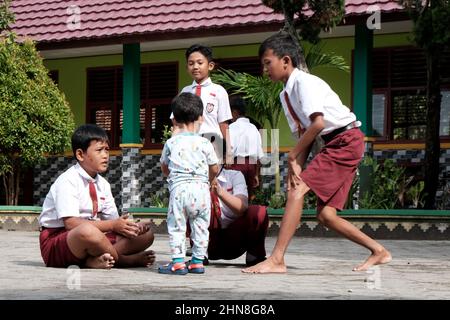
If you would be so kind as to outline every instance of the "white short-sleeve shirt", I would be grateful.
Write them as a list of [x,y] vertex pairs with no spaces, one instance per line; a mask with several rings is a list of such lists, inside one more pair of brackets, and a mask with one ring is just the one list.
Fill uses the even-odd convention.
[[[220,174],[217,178],[219,185],[232,195],[243,195],[248,198],[247,186],[243,174],[239,171],[234,170],[222,169]],[[238,218],[229,207],[224,204],[219,197],[219,202],[221,210],[221,227],[226,228],[233,222]]]
[[285,98],[285,92],[287,92],[292,107],[296,113],[300,120],[302,127],[306,130],[311,124],[310,116],[314,113],[322,113],[324,118],[325,127],[319,135],[324,135],[334,130],[345,126],[356,120],[355,114],[351,112],[349,108],[343,105],[339,97],[330,87],[327,83],[318,77],[295,68],[291,74],[283,90],[280,94],[280,99],[289,125],[292,132],[297,132],[297,125],[289,112]]
[[[219,123],[227,121],[232,118],[228,95],[225,89],[221,86],[212,82],[210,78],[207,78],[201,85],[201,98],[204,107],[203,114],[204,121],[200,127],[199,134],[208,133],[215,133],[223,138],[219,125]],[[180,93],[187,92],[195,94],[197,84],[194,80],[193,83],[185,87],[181,91]]]
[[167,179],[169,186],[169,191],[173,190],[178,184],[183,183],[197,181],[209,184],[209,166],[219,163],[213,146],[209,140],[194,133],[186,132],[182,132],[170,138],[165,144],[161,155],[160,162],[167,165],[170,173]]
[[256,126],[251,123],[248,118],[243,117],[239,118],[229,126],[229,130],[231,145],[232,152],[234,157],[245,157],[249,156],[255,159],[261,159],[264,155],[262,148],[261,136]]
[[95,179],[89,176],[85,170],[77,163],[60,175],[52,185],[44,201],[43,208],[39,218],[39,225],[48,228],[55,228],[64,227],[63,217],[77,217],[85,219],[92,218],[93,205],[89,191],[89,183],[91,180],[95,184],[98,202],[98,209],[97,218],[104,220],[108,220],[115,219],[119,217],[117,208],[112,195],[110,185],[103,177],[98,174]]

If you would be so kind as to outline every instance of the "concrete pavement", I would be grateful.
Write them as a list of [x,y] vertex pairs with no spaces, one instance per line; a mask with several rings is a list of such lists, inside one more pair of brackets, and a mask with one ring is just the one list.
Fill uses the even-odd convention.
[[[38,240],[38,232],[14,231],[0,230],[0,299],[156,299],[223,300],[234,299],[238,300],[331,299],[450,299],[450,241],[435,241],[385,240],[379,241],[392,252],[394,260],[389,264],[374,268],[368,272],[351,272],[352,267],[365,259],[368,254],[366,250],[344,239],[338,238],[310,238],[294,237],[286,255],[288,274],[248,275],[240,272],[244,262],[244,256],[232,261],[215,261],[208,267],[205,275],[170,276],[157,274],[157,265],[169,261],[168,235],[157,234],[155,242],[152,248],[157,254],[157,262],[153,268],[118,269],[106,270],[45,268],[40,255]],[[269,237],[265,243],[269,253],[273,247],[275,238]]]

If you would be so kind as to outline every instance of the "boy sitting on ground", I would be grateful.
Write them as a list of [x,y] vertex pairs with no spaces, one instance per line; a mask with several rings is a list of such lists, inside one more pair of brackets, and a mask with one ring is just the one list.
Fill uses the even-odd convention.
[[58,177],[51,187],[45,199],[42,212],[39,218],[41,255],[47,267],[67,267],[71,265],[77,265],[81,267],[108,269],[114,266],[123,267],[135,267],[152,265],[155,259],[154,251],[144,251],[153,243],[154,237],[148,223],[134,223],[128,220],[126,215],[120,217],[112,195],[110,184],[98,173],[104,173],[108,169],[109,153],[109,140],[105,130],[93,124],[87,124],[79,127],[72,136],[72,150],[78,163],[71,167]]

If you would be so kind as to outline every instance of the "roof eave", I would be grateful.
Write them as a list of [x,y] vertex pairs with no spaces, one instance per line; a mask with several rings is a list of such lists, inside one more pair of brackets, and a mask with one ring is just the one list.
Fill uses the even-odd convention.
[[[248,33],[271,32],[275,32],[283,27],[283,22],[271,22],[269,23],[248,25],[226,26],[221,26],[205,28],[200,28],[188,30],[176,30],[153,32],[116,35],[97,37],[92,37],[76,39],[44,41],[37,42],[37,46],[38,50],[46,50],[63,49],[109,45],[113,45],[131,43],[135,43],[181,39],[235,35]],[[411,20],[405,11],[396,10],[388,13],[384,12],[381,15],[381,23],[386,22]],[[370,15],[366,13],[362,14],[355,14],[347,15],[338,26],[349,26],[365,22]]]

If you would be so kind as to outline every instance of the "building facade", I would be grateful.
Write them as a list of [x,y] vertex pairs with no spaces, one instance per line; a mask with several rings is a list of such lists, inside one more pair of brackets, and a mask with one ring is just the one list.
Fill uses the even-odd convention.
[[[192,81],[186,71],[185,49],[196,42],[211,46],[219,66],[255,74],[259,74],[258,45],[283,26],[283,17],[273,13],[258,0],[232,1],[80,1],[70,5],[65,1],[39,1],[17,0],[11,5],[17,19],[12,29],[19,35],[35,39],[51,76],[65,94],[71,106],[77,124],[96,123],[106,129],[111,139],[112,153],[111,162],[106,177],[110,182],[119,208],[152,206],[152,197],[163,192],[165,183],[159,168],[159,159],[164,126],[169,124],[170,102],[180,89]],[[423,53],[410,42],[412,24],[396,1],[380,0],[351,1],[346,1],[346,20],[331,31],[321,35],[324,51],[341,55],[351,67],[351,73],[318,67],[313,73],[323,78],[362,121],[367,138],[367,152],[378,160],[390,158],[407,167],[409,172],[420,179],[422,162],[424,158],[426,65]],[[450,179],[450,74],[446,74],[441,90],[442,96],[440,133],[441,137],[440,182],[438,197],[444,203]],[[33,170],[32,197],[25,200],[30,204],[41,205],[50,186],[59,174],[74,163],[74,159],[68,154],[49,158],[47,164],[38,166]],[[295,144],[283,115],[279,124],[281,177],[286,175],[286,153]],[[444,72],[450,73],[450,54],[444,57]],[[274,185],[274,176],[264,176],[264,187]]]

